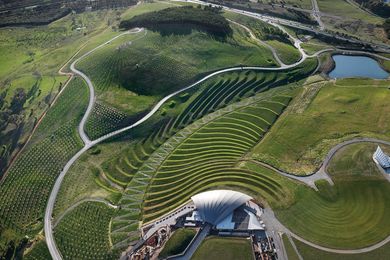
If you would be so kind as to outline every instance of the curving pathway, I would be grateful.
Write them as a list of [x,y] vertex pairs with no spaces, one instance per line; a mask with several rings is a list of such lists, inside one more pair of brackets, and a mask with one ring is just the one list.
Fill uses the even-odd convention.
[[76,63],[100,48],[125,34],[142,32],[143,28],[136,28],[132,31],[125,32],[98,46],[75,60],[71,65],[71,71],[82,77],[88,85],[90,93],[89,103],[86,111],[79,125],[78,130],[81,137],[84,143],[84,147],[75,154],[66,164],[56,180],[48,200],[44,218],[44,230],[48,248],[53,259],[62,259],[61,255],[56,245],[53,233],[52,215],[55,201],[59,191],[62,182],[66,174],[74,162],[85,152],[93,146],[119,134],[129,130],[141,124],[147,120],[168,100],[174,96],[195,86],[203,82],[212,77],[226,72],[246,70],[269,71],[280,71],[296,67],[310,57],[316,57],[322,53],[333,49],[322,50],[312,55],[307,55],[301,46],[301,41],[293,37],[281,26],[271,21],[266,21],[270,24],[279,28],[288,34],[294,41],[294,46],[298,49],[301,54],[301,59],[294,64],[286,65],[277,68],[273,68],[253,66],[244,66],[227,68],[216,71],[206,76],[194,83],[169,95],[166,96],[155,105],[148,114],[133,124],[100,137],[100,138],[91,141],[84,131],[84,127],[88,117],[92,110],[95,99],[95,94],[93,85],[90,79],[83,73],[75,68]]

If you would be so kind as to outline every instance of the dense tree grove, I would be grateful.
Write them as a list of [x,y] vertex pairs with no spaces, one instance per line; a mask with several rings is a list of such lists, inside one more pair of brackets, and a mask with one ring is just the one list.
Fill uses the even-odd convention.
[[387,33],[387,36],[390,40],[390,18],[388,19],[384,22],[383,27],[386,33]]
[[174,25],[178,24],[185,25],[196,26],[214,35],[224,37],[232,34],[232,30],[229,25],[229,23],[220,13],[221,9],[208,6],[204,8],[200,6],[196,8],[189,6],[182,7],[177,7],[169,8],[158,11],[142,14],[134,17],[129,20],[121,21],[120,28],[127,29],[135,27],[145,27],[154,30],[158,30],[161,25]]
[[386,18],[390,17],[390,6],[383,2],[385,1],[381,0],[354,0],[358,3],[363,7],[368,9],[374,13],[378,15]]

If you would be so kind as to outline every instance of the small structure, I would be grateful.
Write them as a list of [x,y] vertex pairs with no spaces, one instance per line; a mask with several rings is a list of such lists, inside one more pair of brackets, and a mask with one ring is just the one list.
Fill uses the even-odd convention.
[[390,173],[390,157],[382,151],[382,149],[378,146],[374,154],[373,153],[373,158],[374,162],[382,168],[386,173]]

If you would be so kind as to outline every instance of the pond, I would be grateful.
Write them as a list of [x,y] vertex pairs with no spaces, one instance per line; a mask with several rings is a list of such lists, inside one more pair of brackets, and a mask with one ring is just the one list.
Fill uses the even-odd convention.
[[335,68],[328,74],[332,78],[343,78],[360,77],[378,79],[385,79],[389,77],[389,73],[384,70],[375,59],[365,56],[338,55],[333,55],[332,57],[335,62]]

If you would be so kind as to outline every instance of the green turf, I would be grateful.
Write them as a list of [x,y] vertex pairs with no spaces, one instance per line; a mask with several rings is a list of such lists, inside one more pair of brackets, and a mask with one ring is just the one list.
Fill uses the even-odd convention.
[[194,260],[234,260],[238,259],[247,260],[253,259],[252,250],[251,244],[249,239],[237,238],[229,238],[213,237],[209,237],[204,240],[195,253],[191,259]]
[[68,213],[54,229],[54,236],[58,247],[64,259],[111,259],[115,258],[111,249],[109,238],[109,223],[114,210],[102,203],[96,202],[84,202]]
[[339,260],[353,260],[357,259],[361,260],[380,259],[387,259],[390,253],[390,242],[381,247],[375,250],[366,253],[354,254],[341,254],[331,253],[316,249],[301,242],[295,239],[293,239],[300,253],[304,259],[311,260],[326,260],[330,259]]
[[289,240],[286,234],[283,234],[282,238],[284,247],[286,251],[287,256],[289,260],[299,260],[299,258],[295,250]]
[[318,183],[319,193],[307,190],[298,190],[296,197],[296,203],[289,208],[276,210],[277,217],[295,233],[315,243],[332,248],[362,248],[377,243],[387,237],[390,233],[390,228],[386,223],[390,215],[390,184],[381,174],[378,170],[374,170],[372,160],[373,145],[364,146],[363,144],[350,146],[338,152],[330,165],[329,171],[335,184],[334,188],[324,181]]
[[305,174],[313,172],[320,164],[330,148],[343,140],[359,136],[376,136],[383,139],[388,139],[390,127],[388,118],[389,110],[387,104],[390,94],[387,88],[387,82],[383,81],[352,79],[339,80],[334,83],[330,83],[322,87],[317,94],[311,95],[309,100],[305,100],[306,92],[311,92],[311,87],[301,89],[304,93],[298,94],[292,103],[292,107],[301,107],[301,109],[293,109],[287,111],[276,124],[272,130],[253,152],[253,158],[264,161],[284,170],[299,174]]
[[182,253],[190,243],[193,238],[196,234],[196,231],[193,229],[185,228],[181,228],[177,230],[176,230],[166,243],[164,246],[162,251],[160,252],[159,257],[164,258],[174,255]]

